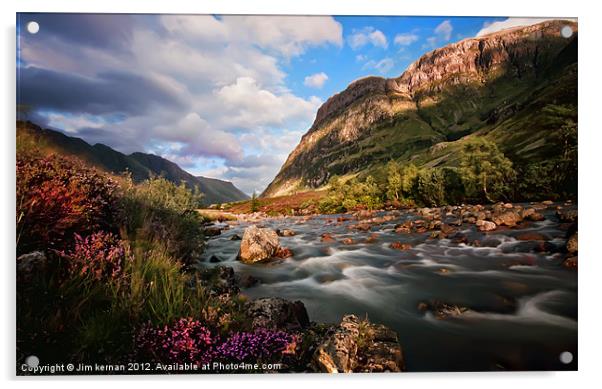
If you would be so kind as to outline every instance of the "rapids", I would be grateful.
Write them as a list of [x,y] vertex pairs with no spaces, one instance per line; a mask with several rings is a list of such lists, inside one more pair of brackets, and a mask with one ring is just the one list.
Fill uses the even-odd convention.
[[[537,242],[516,240],[516,236],[524,232],[537,232],[548,237],[551,244],[559,250],[564,246],[566,232],[550,210],[544,212],[546,220],[521,227],[484,234],[477,231],[473,225],[465,224],[458,228],[471,241],[480,240],[480,247],[445,239],[429,239],[430,233],[395,233],[392,226],[417,216],[404,212],[394,220],[373,227],[372,231],[364,232],[348,229],[354,220],[336,223],[338,215],[318,216],[308,219],[297,217],[267,219],[255,224],[275,229],[292,229],[297,235],[290,237],[280,237],[281,245],[294,251],[293,257],[268,263],[248,265],[236,260],[241,241],[229,240],[235,234],[241,236],[248,223],[235,224],[208,241],[201,266],[225,265],[233,267],[237,275],[249,274],[259,279],[261,284],[241,290],[250,297],[276,296],[304,302],[312,321],[338,323],[344,313],[352,313],[386,325],[398,332],[408,371],[533,370],[575,369],[577,361],[577,272],[565,269],[560,264],[565,255],[561,253],[537,252]],[[469,308],[463,315],[442,320],[417,308],[420,302],[439,301]],[[411,243],[412,249],[403,251],[391,249],[388,245],[395,241]],[[558,356],[564,351],[570,351],[575,357],[571,364],[563,365]],[[337,241],[331,243],[321,242],[320,236],[325,233],[331,234]],[[214,264],[206,260],[215,254],[222,263]],[[372,233],[377,237],[373,244],[365,241]],[[353,238],[354,244],[341,244],[344,238]]]

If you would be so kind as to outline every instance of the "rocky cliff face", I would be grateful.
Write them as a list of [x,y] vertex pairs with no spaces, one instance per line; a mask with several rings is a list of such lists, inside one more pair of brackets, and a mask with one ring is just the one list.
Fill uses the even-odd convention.
[[[319,108],[314,122],[262,196],[275,196],[324,185],[331,175],[354,174],[392,159],[409,160],[441,143],[440,149],[445,149],[447,143],[502,122],[528,105],[534,98],[533,94],[556,82],[576,84],[576,58],[577,24],[569,21],[549,21],[536,25],[506,30],[481,37],[464,40],[427,53],[411,65],[401,76],[391,79],[368,77],[353,82],[343,91],[331,97]],[[554,98],[576,103],[576,85],[573,90]],[[574,32],[571,38],[563,38],[560,33],[561,27],[570,25]],[[567,73],[574,72],[574,78],[566,77]]]

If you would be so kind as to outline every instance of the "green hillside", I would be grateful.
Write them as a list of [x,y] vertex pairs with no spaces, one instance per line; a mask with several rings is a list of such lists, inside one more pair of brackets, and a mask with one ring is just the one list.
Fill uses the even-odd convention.
[[[423,167],[458,166],[459,153],[465,143],[475,138],[483,138],[493,142],[518,168],[558,157],[561,127],[568,120],[577,123],[577,24],[566,21],[551,21],[532,26],[502,31],[482,37],[464,40],[433,51],[424,55],[396,79],[370,77],[353,82],[347,89],[329,99],[319,110],[315,121],[264,193],[264,198],[324,187],[332,176],[366,176],[375,174],[391,161]],[[575,33],[568,39],[560,36],[560,29],[568,23]]]
[[117,174],[129,171],[134,181],[139,182],[154,176],[161,176],[174,183],[184,182],[190,188],[198,187],[203,194],[203,200],[206,205],[211,204],[244,200],[249,197],[229,182],[205,177],[195,176],[183,170],[176,164],[164,158],[154,155],[137,152],[126,155],[102,144],[91,145],[79,138],[68,136],[58,131],[42,128],[30,122],[17,122],[17,137],[27,137],[39,146],[60,154],[75,156],[96,167],[108,172]]

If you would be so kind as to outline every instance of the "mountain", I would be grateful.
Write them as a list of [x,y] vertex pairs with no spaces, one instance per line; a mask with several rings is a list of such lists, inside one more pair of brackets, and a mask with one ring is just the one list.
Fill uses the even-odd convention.
[[[463,143],[472,137],[481,136],[497,143],[499,148],[517,164],[541,161],[558,152],[552,141],[559,129],[553,126],[552,107],[560,107],[577,119],[577,23],[559,20],[505,30],[480,37],[463,40],[425,54],[397,78],[368,77],[354,81],[343,91],[329,98],[318,110],[313,124],[290,155],[262,196],[271,197],[324,186],[332,175],[346,176],[367,174],[392,160],[404,163],[411,162],[419,166],[454,166]],[[571,37],[563,38],[559,32],[567,24],[574,31]]]
[[192,175],[180,168],[177,164],[159,156],[137,152],[127,155],[117,151],[103,144],[91,145],[79,138],[68,136],[60,132],[48,129],[43,129],[31,122],[17,122],[17,136],[26,135],[32,139],[38,144],[59,153],[77,157],[100,169],[113,173],[131,172],[133,181],[139,182],[154,176],[162,176],[168,180],[178,184],[182,181],[191,188],[197,186],[204,195],[203,200],[205,204],[210,204],[245,200],[250,198],[230,182],[217,179]]

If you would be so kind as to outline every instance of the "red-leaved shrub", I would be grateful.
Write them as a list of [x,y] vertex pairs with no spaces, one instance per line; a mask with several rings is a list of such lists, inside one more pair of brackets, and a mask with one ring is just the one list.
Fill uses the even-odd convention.
[[61,252],[62,256],[67,259],[69,273],[73,275],[79,275],[91,278],[95,280],[115,280],[123,277],[126,261],[131,260],[129,253],[129,249],[126,243],[113,234],[100,231],[84,238],[75,233],[75,244],[73,249],[67,252]]
[[17,157],[16,171],[17,219],[17,250],[19,254],[36,250],[56,249],[61,250],[70,247],[75,232],[83,235],[102,229],[113,229],[117,210],[117,183],[112,179],[74,159],[53,155],[42,157],[32,153],[20,153]]

